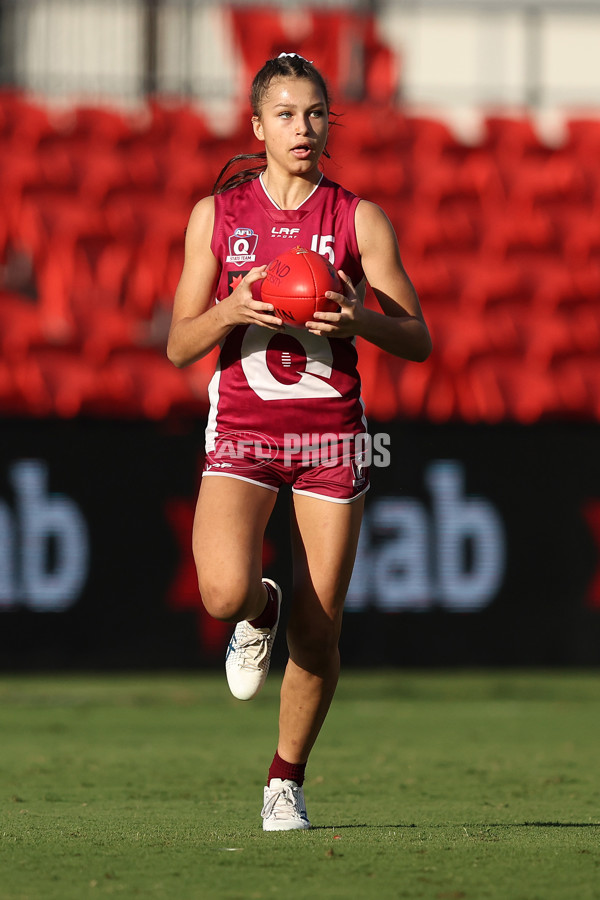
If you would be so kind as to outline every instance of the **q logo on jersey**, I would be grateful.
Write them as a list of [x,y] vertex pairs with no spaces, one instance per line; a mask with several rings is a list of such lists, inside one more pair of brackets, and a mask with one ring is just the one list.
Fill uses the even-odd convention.
[[234,233],[229,238],[229,254],[226,259],[226,262],[241,266],[245,263],[254,263],[256,258],[255,253],[258,240],[258,235],[250,228],[239,227],[235,229]]

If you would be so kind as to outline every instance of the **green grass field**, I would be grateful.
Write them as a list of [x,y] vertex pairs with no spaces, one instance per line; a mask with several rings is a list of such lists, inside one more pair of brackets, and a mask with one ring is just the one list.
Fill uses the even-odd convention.
[[4,676],[0,683],[0,900],[85,900],[105,895],[153,900],[257,900],[261,898],[486,900],[539,900],[600,898],[600,676],[594,673],[546,673],[344,672],[336,699],[307,771],[306,798],[314,828],[308,832],[264,834],[260,818],[263,780],[275,746],[279,672],[274,672],[259,699],[246,705],[230,698],[222,675],[78,676]]

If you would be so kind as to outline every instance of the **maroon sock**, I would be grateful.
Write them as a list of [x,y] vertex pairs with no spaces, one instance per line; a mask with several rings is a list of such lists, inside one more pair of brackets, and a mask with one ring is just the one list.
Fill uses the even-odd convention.
[[267,628],[271,629],[275,624],[277,620],[278,610],[278,599],[275,591],[270,585],[263,582],[266,588],[268,598],[264,609],[256,618],[249,620],[249,624],[256,628]]
[[306,763],[289,763],[282,759],[277,752],[276,752],[270,767],[268,775],[267,784],[269,784],[272,778],[279,778],[283,780],[293,780],[299,787],[303,785],[305,775]]

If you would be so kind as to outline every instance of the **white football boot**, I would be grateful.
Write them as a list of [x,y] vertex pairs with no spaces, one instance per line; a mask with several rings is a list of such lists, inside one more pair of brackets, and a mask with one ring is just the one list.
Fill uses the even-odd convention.
[[264,804],[261,813],[264,831],[280,831],[308,829],[312,826],[307,816],[303,788],[298,786],[295,781],[273,778],[268,786],[264,787]]
[[279,620],[282,596],[280,587],[270,579],[262,579],[263,583],[270,585],[276,594],[278,607],[276,622],[272,628],[254,628],[246,619],[237,624],[227,649],[225,666],[228,684],[233,696],[240,700],[249,700],[254,698],[264,685],[269,669],[271,654]]

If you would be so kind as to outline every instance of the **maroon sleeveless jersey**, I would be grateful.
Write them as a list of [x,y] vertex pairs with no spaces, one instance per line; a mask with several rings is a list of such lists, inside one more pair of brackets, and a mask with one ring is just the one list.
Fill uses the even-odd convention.
[[[282,333],[256,325],[238,325],[230,332],[222,343],[216,370],[209,387],[210,409],[206,435],[207,452],[225,435],[249,431],[267,436],[281,449],[288,434],[358,434],[367,430],[361,401],[356,349],[352,339],[331,339],[311,334],[306,330],[286,326]],[[259,178],[214,196],[215,219],[211,249],[222,266],[215,296],[222,298],[229,294],[252,267],[266,264],[284,251],[300,246],[317,251],[330,260],[336,269],[343,269],[356,286],[363,278],[354,223],[356,207],[360,198],[324,177],[311,195],[295,210],[280,210],[267,194]]]

